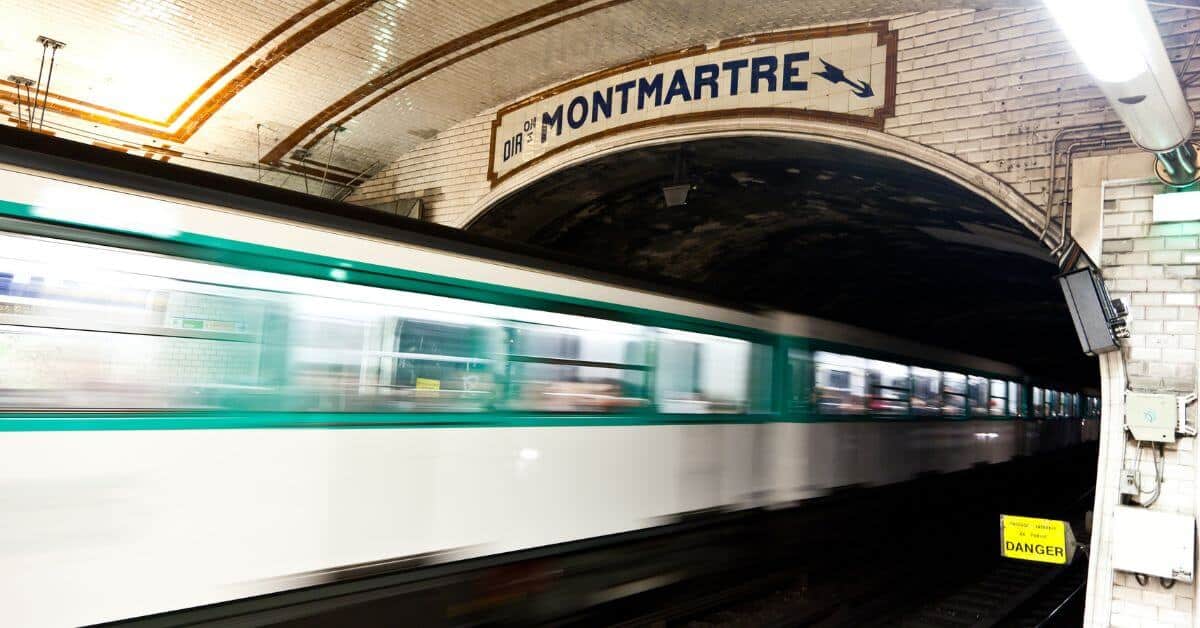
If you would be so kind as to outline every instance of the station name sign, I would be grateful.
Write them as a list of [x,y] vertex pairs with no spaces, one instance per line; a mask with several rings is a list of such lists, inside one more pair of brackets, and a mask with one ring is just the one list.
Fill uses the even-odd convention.
[[601,136],[637,128],[725,117],[790,117],[813,118],[879,128],[894,109],[896,36],[883,21],[851,25],[747,36],[654,57],[588,75],[534,95],[498,111],[492,125],[489,177],[493,184],[552,153]]

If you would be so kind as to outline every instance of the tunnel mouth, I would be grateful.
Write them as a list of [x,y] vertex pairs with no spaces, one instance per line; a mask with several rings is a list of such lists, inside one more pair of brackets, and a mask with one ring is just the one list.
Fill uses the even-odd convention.
[[[778,309],[837,321],[1011,363],[1035,374],[1083,386],[1097,385],[1096,365],[1082,354],[1056,280],[1057,265],[1036,236],[1008,211],[944,174],[915,164],[903,155],[889,155],[811,138],[749,135],[695,139],[627,149],[574,164],[541,177],[492,204],[467,227],[473,233],[528,244],[672,282],[683,282],[732,302]],[[669,203],[663,189],[685,185],[687,204]]]

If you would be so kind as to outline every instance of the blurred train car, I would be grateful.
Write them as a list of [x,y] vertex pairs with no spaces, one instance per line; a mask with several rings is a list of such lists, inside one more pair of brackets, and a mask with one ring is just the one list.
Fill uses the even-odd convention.
[[68,625],[126,618],[328,582],[413,558],[438,563],[641,530],[702,513],[793,505],[842,486],[883,484],[1005,460],[1096,438],[1097,398],[1027,376],[1015,367],[794,314],[739,310],[441,249],[88,182],[9,165],[0,169],[0,500],[0,587],[9,592],[0,615],[10,625]]

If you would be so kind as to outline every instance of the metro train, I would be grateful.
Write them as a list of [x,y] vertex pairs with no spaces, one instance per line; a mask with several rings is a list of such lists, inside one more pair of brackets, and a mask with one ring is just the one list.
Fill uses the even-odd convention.
[[793,506],[841,487],[879,485],[1033,454],[1098,438],[1097,397],[1031,378],[1013,366],[791,313],[741,310],[464,253],[92,182],[11,165],[0,166],[0,530],[0,618],[7,625],[68,625],[121,619],[312,585],[406,557],[453,561],[650,528],[696,513]]

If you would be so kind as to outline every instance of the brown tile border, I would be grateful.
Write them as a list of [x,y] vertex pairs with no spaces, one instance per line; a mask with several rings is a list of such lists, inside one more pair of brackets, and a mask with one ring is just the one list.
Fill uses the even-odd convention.
[[97,141],[93,141],[91,145],[115,151],[124,153],[129,152],[129,148],[125,146],[116,145],[108,143]]
[[[86,107],[90,109],[107,113],[147,124],[164,126],[165,123],[119,110],[98,105],[77,99],[50,92],[49,96],[62,103],[69,103]],[[5,91],[0,92],[0,99],[15,103],[15,92],[16,84],[6,80],[0,79],[0,86],[14,91],[12,93]]]
[[[247,86],[275,65],[316,38],[366,10],[379,0],[352,0],[345,5],[323,16],[290,36],[261,59],[250,65],[216,92],[174,132],[168,128],[210,88],[239,65],[290,28],[337,0],[316,0],[275,27],[206,80],[165,120],[160,121],[51,92],[46,108],[63,115],[146,136],[173,142],[185,142],[222,107]],[[15,92],[0,89],[0,99],[15,102]],[[11,82],[0,80],[0,87],[14,88]],[[93,111],[70,106],[77,105]]]
[[492,119],[489,146],[488,179],[492,187],[550,156],[577,146],[636,129],[708,120],[755,116],[825,121],[882,130],[886,119],[894,115],[896,95],[898,33],[889,29],[887,21],[872,21],[863,23],[764,33],[722,40],[713,50],[721,50],[773,42],[794,41],[868,33],[877,34],[876,45],[886,45],[884,104],[868,116],[831,112],[769,107],[734,109],[673,115],[622,125],[557,146],[499,176],[494,171],[496,134],[502,117],[507,113],[580,86],[623,73],[629,70],[702,54],[711,50],[704,46],[696,46],[635,61],[582,76],[550,88],[499,109]]
[[233,71],[239,64],[290,28],[302,21],[317,11],[333,3],[336,0],[317,0],[278,25],[238,55],[198,87],[170,116],[165,124],[169,125],[173,123],[201,96],[219,80]]
[[[50,100],[46,105],[47,110],[88,122],[92,122],[106,126],[158,139],[175,141],[173,134],[161,129],[143,126],[66,105]],[[0,89],[0,99],[15,102],[15,93]],[[91,104],[84,103],[88,108],[93,108]]]
[[409,74],[463,48],[477,44],[489,38],[520,27],[528,23],[583,6],[595,0],[554,0],[538,7],[499,21],[439,45],[412,58],[360,86],[328,106],[301,125],[264,156],[261,161],[268,164],[278,162],[295,147],[311,136],[305,147],[311,147],[322,139],[328,131],[324,129],[333,119],[392,83],[404,79],[402,83],[388,88],[362,106],[356,108],[349,114],[339,118],[336,124],[342,124],[413,82],[460,61],[507,42],[591,13],[632,1],[628,0],[611,0],[534,26],[482,47],[465,52],[433,67],[418,75],[403,79]]
[[202,125],[243,89],[274,66],[318,37],[365,11],[380,0],[352,0],[346,4],[314,21],[274,48],[263,57],[246,68],[209,99],[181,126],[177,133],[185,142]]
[[[318,37],[373,6],[378,0],[352,0],[293,34],[224,85],[174,131],[169,128],[211,87],[242,63],[290,28],[330,5],[337,0],[316,0],[271,30],[206,80],[165,120],[156,120],[51,92],[47,108],[62,115],[169,142],[184,143],[237,94],[271,68]],[[328,132],[316,128],[389,82],[397,80],[458,50],[534,21],[579,7],[595,0],[554,0],[523,13],[499,21],[422,53],[363,85],[313,117],[267,154],[260,163],[281,163],[287,152],[315,130],[317,135],[307,144],[314,145]],[[413,82],[465,59],[502,44],[572,19],[633,0],[610,0],[512,34],[471,51],[450,58],[394,86],[341,119],[339,124],[359,114]],[[0,89],[0,99],[15,101],[14,85],[0,79],[0,86],[11,90]]]

